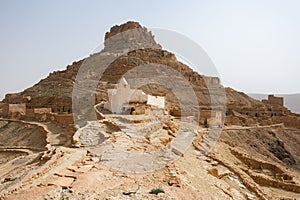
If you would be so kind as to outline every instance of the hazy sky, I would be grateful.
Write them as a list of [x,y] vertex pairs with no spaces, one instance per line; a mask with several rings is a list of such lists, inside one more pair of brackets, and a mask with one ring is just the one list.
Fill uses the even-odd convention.
[[167,29],[176,31],[187,36],[199,44],[213,60],[221,77],[223,84],[247,93],[295,93],[300,92],[300,80],[299,76],[300,68],[300,0],[293,0],[206,0],[185,1],[167,0],[163,1],[149,0],[105,1],[53,0],[38,1],[28,0],[24,1],[8,0],[0,0],[0,11],[0,67],[1,71],[0,80],[0,99],[7,93],[18,92],[36,83],[54,70],[63,70],[68,65],[89,55],[103,40],[105,32],[112,26],[130,20],[139,21],[143,26]]

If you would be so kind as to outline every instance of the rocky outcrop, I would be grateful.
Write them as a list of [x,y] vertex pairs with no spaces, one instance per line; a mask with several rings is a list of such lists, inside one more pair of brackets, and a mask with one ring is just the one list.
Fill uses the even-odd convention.
[[111,28],[110,31],[105,34],[105,47],[103,51],[101,52],[112,52],[117,53],[117,52],[121,53],[127,50],[133,49],[148,48],[161,48],[161,46],[155,42],[154,37],[151,32],[148,31],[147,28],[143,27],[137,22],[134,22],[130,21],[121,25],[116,25]]
[[121,25],[116,25],[112,27],[111,27],[109,32],[106,32],[105,36],[105,40],[106,40],[115,35],[129,30],[141,28],[143,27],[137,22],[129,21]]

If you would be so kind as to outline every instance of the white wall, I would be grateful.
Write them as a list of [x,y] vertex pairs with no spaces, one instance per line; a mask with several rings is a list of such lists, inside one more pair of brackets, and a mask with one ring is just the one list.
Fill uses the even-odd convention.
[[132,93],[129,98],[130,98],[129,101],[130,102],[138,102],[140,103],[147,102],[148,98],[148,94],[147,96],[142,90],[138,90],[139,89],[135,90],[131,90],[131,94]]
[[155,106],[159,108],[164,108],[165,106],[165,97],[157,96],[148,95],[148,100],[147,104],[150,105]]
[[125,79],[123,77],[117,85],[115,89],[109,89],[108,92],[108,96],[109,100],[106,105],[107,106],[106,108],[110,110],[114,113],[121,113],[122,111],[123,106],[128,100],[129,99],[131,90],[129,85]]
[[124,78],[123,77],[117,85],[116,88],[108,90],[108,95],[109,101],[103,106],[107,109],[114,113],[122,113],[124,105],[129,103],[130,102],[136,102],[143,103],[147,102],[148,105],[155,106],[159,108],[164,108],[165,106],[165,98],[163,97],[158,97],[150,95],[145,94],[142,90],[136,89],[130,89],[130,86]]

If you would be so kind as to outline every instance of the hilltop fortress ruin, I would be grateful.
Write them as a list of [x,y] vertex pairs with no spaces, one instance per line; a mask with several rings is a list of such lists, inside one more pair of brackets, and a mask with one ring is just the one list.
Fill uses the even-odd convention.
[[[135,22],[128,22],[122,25],[112,27],[110,31],[105,34],[105,48],[98,54],[91,55],[89,59],[100,59],[103,54],[112,54],[120,52],[125,48],[131,47],[138,48],[140,44],[154,48],[144,48],[131,51],[126,55],[122,56],[112,63],[110,67],[106,70],[102,77],[95,94],[96,104],[102,102],[107,102],[114,86],[125,73],[140,64],[149,63],[164,64],[171,67],[176,70],[181,74],[189,81],[197,95],[199,103],[200,114],[199,121],[200,125],[206,126],[215,125],[213,126],[223,125],[223,120],[226,125],[267,125],[279,123],[283,123],[287,126],[299,128],[299,116],[290,112],[288,109],[283,106],[283,99],[272,96],[262,102],[252,99],[242,92],[238,92],[230,88],[225,88],[227,101],[226,106],[226,113],[222,113],[222,110],[212,109],[209,91],[213,93],[214,89],[208,90],[207,83],[212,88],[223,88],[218,77],[209,77],[196,73],[186,65],[178,61],[174,54],[161,49],[160,45],[156,43],[152,34],[139,24]],[[21,119],[27,119],[41,121],[53,121],[58,123],[63,126],[69,126],[72,122],[72,90],[77,73],[84,60],[82,60],[69,65],[66,70],[54,72],[34,86],[19,93],[6,95],[4,100],[0,104],[0,116],[4,118]],[[182,116],[188,116],[190,112],[185,113],[181,113],[178,103],[173,93],[166,88],[159,86],[148,85],[141,88],[144,93],[148,95],[165,97],[165,109],[172,115],[177,117]],[[128,30],[131,30],[126,41],[119,42],[117,38],[111,37]],[[98,79],[92,75],[88,79]],[[151,74],[151,67],[147,73]],[[184,94],[185,88],[181,88]]]

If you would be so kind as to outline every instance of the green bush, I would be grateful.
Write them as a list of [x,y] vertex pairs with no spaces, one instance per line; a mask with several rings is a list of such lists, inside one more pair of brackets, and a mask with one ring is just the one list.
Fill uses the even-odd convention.
[[157,188],[155,189],[153,189],[148,193],[158,195],[160,193],[165,193],[163,189]]

